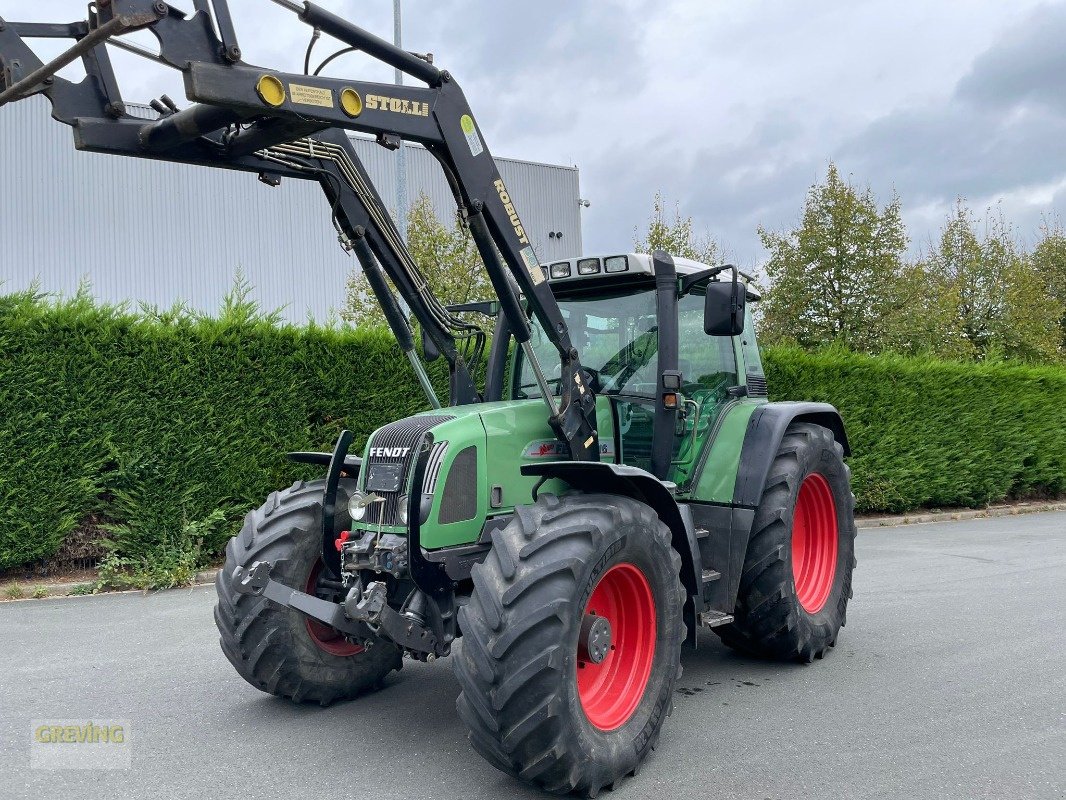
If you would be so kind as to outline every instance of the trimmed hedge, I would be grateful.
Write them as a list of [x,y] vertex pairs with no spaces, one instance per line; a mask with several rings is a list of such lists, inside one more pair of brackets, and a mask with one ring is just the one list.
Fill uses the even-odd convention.
[[838,351],[811,354],[797,349],[770,349],[764,357],[772,398],[831,402],[842,412],[853,453],[850,461],[859,512],[901,512],[919,507],[980,506],[1007,499],[1054,496],[1066,493],[1066,368],[963,363],[889,356],[873,357]]
[[391,335],[379,330],[353,332],[333,328],[280,326],[240,299],[228,303],[220,319],[208,319],[181,312],[141,314],[96,305],[82,296],[58,305],[25,294],[0,298],[0,569],[51,556],[69,533],[87,520],[108,531],[117,554],[134,559],[180,555],[201,538],[205,555],[220,553],[235,521],[272,491],[316,470],[291,464],[283,455],[290,450],[330,449],[341,427],[351,428],[360,444],[383,421],[420,411],[424,401],[406,363],[399,361]]
[[[97,305],[81,296],[59,304],[23,293],[0,298],[0,569],[52,557],[70,532],[87,527],[106,529],[115,553],[131,565],[208,558],[220,552],[238,519],[272,490],[317,470],[293,466],[283,455],[288,450],[328,449],[342,426],[354,430],[359,446],[376,426],[419,410],[425,403],[412,375],[386,331],[278,325],[238,297],[229,299],[219,319],[208,319],[180,311],[136,313]],[[766,352],[768,379],[775,398],[826,400],[842,408],[855,454],[851,460],[861,511],[897,511],[925,505],[978,505],[1006,498],[1066,492],[1066,369],[1007,366],[979,366],[833,353],[812,355],[791,349]],[[435,381],[444,382],[442,364],[432,364]]]

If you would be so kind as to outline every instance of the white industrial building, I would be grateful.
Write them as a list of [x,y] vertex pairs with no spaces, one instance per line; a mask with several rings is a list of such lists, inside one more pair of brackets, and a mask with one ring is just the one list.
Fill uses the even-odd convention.
[[[168,308],[179,300],[200,311],[214,312],[240,269],[255,288],[254,295],[265,309],[282,308],[285,318],[298,322],[313,318],[321,322],[343,306],[346,277],[358,263],[339,248],[327,203],[316,183],[285,180],[279,188],[265,187],[253,174],[75,151],[71,129],[51,119],[48,101],[39,97],[0,108],[0,191],[3,207],[0,253],[0,295],[37,283],[44,292],[71,294],[84,281],[102,302],[135,301]],[[541,261],[582,254],[578,169],[500,158],[496,160]],[[421,146],[406,145],[409,199],[428,194],[442,222],[454,220],[454,201],[437,163]],[[359,154],[382,196],[395,214],[397,155],[364,138],[353,136]]]

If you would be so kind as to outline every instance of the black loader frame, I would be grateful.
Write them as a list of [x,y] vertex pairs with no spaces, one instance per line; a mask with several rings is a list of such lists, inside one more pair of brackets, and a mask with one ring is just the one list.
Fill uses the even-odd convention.
[[[421,326],[430,349],[446,358],[450,369],[450,405],[479,400],[471,370],[485,344],[482,332],[445,309],[429,290],[344,131],[372,133],[382,145],[395,150],[404,140],[421,144],[438,160],[479,250],[513,336],[544,379],[529,342],[530,326],[513,288],[514,281],[558,351],[563,378],[560,396],[544,391],[552,428],[576,460],[598,461],[594,391],[583,381],[578,354],[520,219],[459,85],[427,57],[406,52],[311,2],[275,1],[309,26],[426,84],[422,87],[343,80],[312,74],[286,74],[244,63],[226,0],[192,0],[192,15],[159,0],[99,0],[89,5],[89,20],[64,25],[0,21],[0,105],[40,93],[50,99],[54,119],[73,127],[76,147],[82,150],[253,172],[271,186],[286,178],[318,181],[328,199],[341,244],[356,254],[392,329],[433,405],[440,405],[415,353],[412,333],[385,279],[386,274]],[[182,110],[166,95],[151,104],[160,117],[152,122],[128,114],[106,49],[109,43],[182,72],[187,95],[195,103]],[[44,65],[23,39],[74,39],[74,46]],[[158,54],[118,38],[139,29],[151,32],[159,42]],[[87,74],[78,84],[56,76],[57,71],[80,58]]]

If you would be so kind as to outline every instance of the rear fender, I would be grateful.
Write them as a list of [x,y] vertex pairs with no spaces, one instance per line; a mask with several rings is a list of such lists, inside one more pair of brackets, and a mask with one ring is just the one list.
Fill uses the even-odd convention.
[[836,408],[829,404],[809,402],[774,402],[761,405],[751,416],[745,436],[737,474],[732,506],[717,507],[712,505],[693,504],[697,524],[711,530],[715,534],[709,542],[709,558],[723,574],[723,580],[713,593],[710,605],[721,608],[733,608],[739,589],[755,514],[762,498],[771,465],[776,457],[788,426],[795,422],[806,422],[828,428],[843,448],[845,457],[851,453],[842,418]]
[[751,416],[745,436],[734,490],[733,505],[748,508],[756,508],[760,503],[770,468],[776,456],[788,426],[794,422],[807,422],[822,426],[830,430],[843,448],[844,456],[850,456],[851,452],[841,415],[833,405],[811,402],[774,402],[761,405]]

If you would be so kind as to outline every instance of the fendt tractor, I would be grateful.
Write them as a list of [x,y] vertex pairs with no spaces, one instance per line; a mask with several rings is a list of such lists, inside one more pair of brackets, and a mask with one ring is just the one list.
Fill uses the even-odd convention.
[[[758,293],[737,269],[654,254],[611,253],[542,264],[457,81],[428,56],[404,51],[315,4],[273,0],[320,34],[398,69],[419,84],[406,86],[327,77],[321,68],[290,74],[244,62],[226,0],[189,0],[184,10],[160,0],[95,0],[87,20],[64,25],[0,21],[0,104],[43,93],[80,150],[247,171],[272,187],[289,178],[319,183],[343,248],[354,253],[427,400],[428,410],[377,428],[357,456],[350,431],[341,431],[332,453],[291,453],[293,461],[321,465],[325,477],[272,493],[227,547],[215,611],[223,652],[241,677],[263,692],[324,705],[374,689],[407,658],[430,662],[451,654],[460,691],[456,705],[474,748],[498,769],[550,791],[593,795],[635,772],[656,744],[672,705],[683,644],[695,646],[700,625],[712,628],[727,645],[754,656],[811,662],[835,645],[851,593],[855,531],[846,433],[839,412],[827,404],[770,401],[749,310]],[[406,140],[423,145],[438,161],[493,286],[495,299],[448,308],[433,295],[350,142],[354,130],[393,150]],[[152,102],[154,118],[131,114],[122,99],[107,48],[115,46],[181,71],[190,104],[182,108],[165,95]],[[34,37],[75,40],[63,54],[45,65],[25,43]],[[423,365],[426,359],[445,359],[450,376],[447,403],[439,399]],[[76,84],[55,73],[80,57],[87,76]],[[158,52],[121,37],[136,30],[155,34]]]

